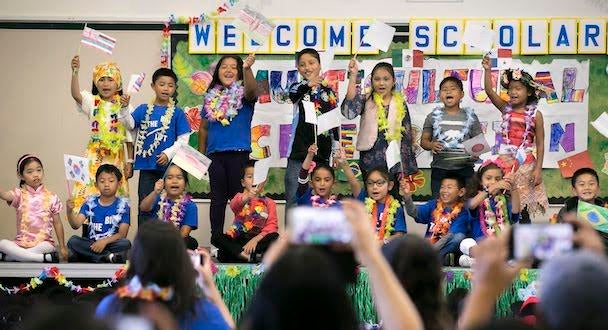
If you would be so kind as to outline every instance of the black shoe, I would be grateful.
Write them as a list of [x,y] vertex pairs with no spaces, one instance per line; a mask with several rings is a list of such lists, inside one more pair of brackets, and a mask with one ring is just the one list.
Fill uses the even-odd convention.
[[[50,252],[52,253],[47,253],[43,254],[43,259],[44,263],[58,263],[59,261],[59,257],[57,252]],[[50,257],[50,261],[48,261],[48,257]]]
[[119,253],[111,253],[106,256],[103,257],[102,260],[109,263],[124,263],[125,261],[123,256]]

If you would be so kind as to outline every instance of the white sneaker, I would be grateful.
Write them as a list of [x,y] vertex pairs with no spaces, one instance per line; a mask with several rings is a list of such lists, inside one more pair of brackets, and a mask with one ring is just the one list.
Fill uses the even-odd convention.
[[211,257],[216,258],[218,257],[218,253],[219,249],[213,246],[210,247],[210,252],[209,252]]
[[464,255],[464,254],[460,256],[459,261],[459,265],[462,267],[473,267],[471,266],[475,263],[475,259],[467,255]]

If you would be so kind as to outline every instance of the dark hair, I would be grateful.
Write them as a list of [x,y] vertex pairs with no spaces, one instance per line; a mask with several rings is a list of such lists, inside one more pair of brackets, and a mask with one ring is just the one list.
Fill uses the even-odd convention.
[[154,84],[159,78],[164,76],[172,78],[176,84],[178,80],[177,76],[174,71],[168,68],[158,68],[154,73],[152,77],[152,83]]
[[[377,70],[382,69],[383,69],[387,70],[390,75],[392,76],[393,80],[395,80],[395,76],[394,69],[392,65],[392,64],[384,62],[378,62],[374,67],[371,73],[372,81],[373,79],[373,77]],[[394,91],[396,84],[393,84],[393,86],[391,90]]]
[[594,176],[599,186],[599,177],[597,173],[594,169],[590,168],[581,168],[577,170],[576,170],[573,175],[571,179],[571,183],[572,187],[575,187],[576,181],[578,177],[584,174],[588,174]]
[[117,181],[121,181],[122,177],[122,174],[120,170],[115,166],[111,164],[103,164],[98,167],[98,168],[95,175],[96,182],[98,180],[99,176],[103,173],[114,174],[116,177]]
[[346,290],[346,283],[339,275],[339,271],[333,260],[326,254],[315,247],[307,246],[293,246],[288,248],[284,255],[266,272],[256,292],[242,323],[244,329],[267,329],[271,330],[280,329],[359,329],[355,311]]
[[[17,171],[20,177],[21,176],[22,176],[26,166],[31,163],[34,162],[38,162],[43,169],[43,167],[42,163],[39,158],[30,154],[25,154],[18,159],[17,166]],[[19,186],[20,188],[26,182],[22,179],[20,179]]]
[[[128,279],[138,276],[143,286],[153,283],[161,287],[172,286],[174,291],[173,298],[165,303],[171,312],[179,318],[194,314],[197,300],[195,286],[196,273],[186,249],[184,241],[177,229],[172,223],[154,220],[150,220],[140,225],[129,254],[129,266],[127,272]],[[128,309],[138,302],[130,299],[123,299],[122,309]]]
[[308,54],[312,56],[317,59],[317,60],[320,64],[320,56],[317,50],[316,50],[312,48],[305,48],[301,50],[297,52],[296,52],[295,56],[296,56],[295,62],[296,67],[298,67],[301,56],[305,54]]
[[414,235],[406,235],[391,242],[383,247],[383,252],[401,284],[413,301],[422,319],[425,329],[449,329],[452,322],[448,312],[443,291],[443,270],[438,254],[427,240]]
[[461,80],[457,77],[453,76],[447,76],[449,77],[445,77],[441,82],[439,86],[440,90],[443,86],[443,85],[449,82],[453,82],[454,83],[458,86],[461,91],[464,91],[463,84]]
[[[186,171],[179,166],[175,164],[171,164],[171,165],[167,167],[167,174],[169,169],[169,168],[174,166],[180,169],[184,178],[185,183],[186,187],[188,186],[189,182],[188,174],[187,171]],[[166,175],[163,179],[163,180],[166,179]]]
[[380,175],[386,180],[390,182],[394,181],[394,175],[388,171],[387,167],[385,166],[378,166],[366,173],[365,178],[365,182],[371,174],[376,172]]
[[[71,304],[67,305],[54,303],[50,301],[43,301],[42,303],[38,302],[33,307],[29,305],[29,312],[23,318],[23,323],[14,329],[27,330],[60,329],[73,330],[81,329],[100,330],[110,330],[111,328],[105,321],[94,317],[94,309],[89,306],[82,304]],[[70,314],[70,318],[65,316]]]
[[538,91],[529,83],[524,82],[527,81],[532,82],[534,81],[531,75],[525,71],[521,71],[522,78],[515,80],[513,77],[513,72],[515,71],[510,69],[503,72],[503,75],[506,75],[507,82],[505,82],[502,75],[499,79],[502,87],[508,89],[512,82],[518,82],[522,84],[526,87],[527,91],[530,95],[527,98],[526,104],[532,104],[538,102],[538,97],[536,93]]
[[455,180],[459,189],[465,188],[465,181],[463,177],[459,175],[451,174],[447,174],[449,175],[445,175],[441,180],[441,182],[442,184],[444,180]]
[[249,168],[254,168],[255,166],[256,160],[252,159],[249,159],[243,168],[242,167],[241,174],[241,178],[244,178],[245,176],[246,170]]
[[479,191],[483,189],[481,182],[483,176],[486,171],[493,169],[498,169],[503,173],[501,168],[497,164],[491,163],[487,165],[479,168],[479,169],[467,184],[466,195],[465,193],[466,198],[470,198],[476,196]]
[[237,63],[237,80],[243,80],[243,60],[239,56],[235,55],[223,55],[218,61],[215,67],[211,83],[210,82],[209,88],[213,88],[217,85],[222,85],[219,76],[219,71],[222,64],[224,60],[229,59],[234,59]]
[[327,164],[325,163],[317,163],[317,164],[313,170],[310,177],[311,177],[311,180],[320,169],[324,169],[330,172],[331,177],[335,180],[335,173],[333,168]]

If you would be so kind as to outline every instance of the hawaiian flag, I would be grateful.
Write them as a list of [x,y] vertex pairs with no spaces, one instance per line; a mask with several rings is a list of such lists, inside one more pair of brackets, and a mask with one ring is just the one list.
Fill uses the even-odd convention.
[[233,23],[237,28],[242,31],[250,38],[259,44],[263,44],[274,29],[276,25],[262,14],[246,6],[237,15],[237,17]]
[[86,26],[83,31],[81,42],[83,44],[91,47],[96,48],[108,54],[112,54],[112,52],[116,44],[116,39],[110,36],[90,28]]

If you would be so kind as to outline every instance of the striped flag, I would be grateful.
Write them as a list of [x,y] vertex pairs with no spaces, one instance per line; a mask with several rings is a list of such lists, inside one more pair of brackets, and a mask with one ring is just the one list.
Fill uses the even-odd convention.
[[143,82],[145,78],[145,73],[143,72],[139,74],[132,74],[128,85],[126,93],[129,94],[136,93],[134,92],[139,92],[142,86]]
[[83,31],[81,42],[83,44],[91,47],[96,48],[108,54],[112,54],[112,52],[116,44],[116,39],[110,36],[90,28],[86,26]]

